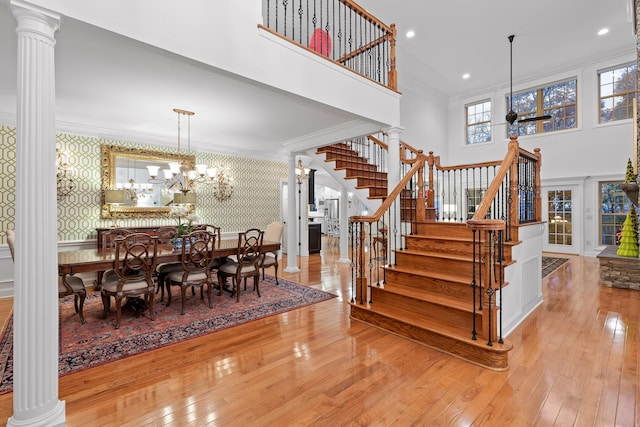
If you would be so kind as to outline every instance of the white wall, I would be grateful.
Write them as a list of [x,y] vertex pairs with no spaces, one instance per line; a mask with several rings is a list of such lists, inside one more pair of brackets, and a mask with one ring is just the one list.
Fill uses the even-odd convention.
[[[633,157],[633,119],[598,125],[598,70],[613,66],[636,61],[635,52],[628,55],[611,58],[576,69],[567,70],[525,82],[514,82],[514,92],[577,76],[578,86],[578,128],[549,134],[519,137],[520,147],[531,151],[540,147],[542,156],[541,176],[542,186],[576,182],[580,189],[575,196],[582,199],[582,212],[573,212],[581,216],[582,230],[582,240],[579,244],[581,254],[595,256],[603,248],[597,244],[599,240],[598,206],[599,194],[598,182],[604,180],[623,180],[628,159]],[[443,165],[455,165],[502,159],[506,153],[508,140],[505,134],[505,116],[507,111],[505,98],[510,88],[506,86],[463,98],[450,100],[448,109],[449,121],[447,155]],[[493,111],[493,140],[489,143],[465,145],[465,119],[464,108],[466,104],[491,98]]]
[[437,93],[426,88],[419,92],[401,87],[402,97],[400,106],[401,116],[401,126],[404,128],[400,137],[402,141],[416,148],[421,149],[427,154],[432,150],[437,155],[446,156],[448,125],[449,120],[447,107],[448,101]]
[[[362,78],[343,68],[258,28],[258,24],[262,23],[262,0],[244,0],[240,2],[216,2],[205,0],[195,0],[178,4],[174,1],[164,0],[111,0],[107,2],[88,2],[81,0],[32,0],[33,3],[61,14],[166,50],[248,79],[346,111],[378,124],[398,125],[400,117],[399,95],[378,84]],[[323,84],[308,84],[317,81]]]

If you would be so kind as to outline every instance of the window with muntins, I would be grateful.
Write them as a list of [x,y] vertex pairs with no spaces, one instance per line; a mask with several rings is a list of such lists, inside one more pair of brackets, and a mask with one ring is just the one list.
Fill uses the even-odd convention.
[[600,218],[600,244],[605,245],[616,245],[616,234],[618,230],[621,230],[630,206],[630,201],[622,189],[622,182],[600,182],[600,210],[599,214]]
[[599,123],[605,123],[620,120],[629,119],[633,117],[633,101],[636,97],[637,71],[637,63],[630,63],[610,69],[602,70],[598,72],[599,87]]
[[[577,124],[577,80],[574,78],[569,80],[554,83],[544,86],[521,91],[513,94],[513,109],[518,115],[518,119],[513,124],[507,126],[507,136],[515,134],[519,136],[538,134],[576,128]],[[541,120],[519,123],[519,119],[538,117],[550,114],[551,120]],[[506,110],[510,111],[510,96],[506,95]]]
[[485,142],[489,142],[491,139],[491,100],[487,100],[465,106],[466,114],[466,138],[467,144],[472,144]]

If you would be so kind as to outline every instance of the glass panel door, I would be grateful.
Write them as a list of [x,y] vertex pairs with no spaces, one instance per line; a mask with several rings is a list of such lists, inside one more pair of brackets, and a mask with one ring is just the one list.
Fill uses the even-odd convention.
[[579,253],[578,245],[579,239],[579,228],[576,223],[577,218],[573,212],[580,212],[575,199],[574,201],[574,190],[570,187],[555,187],[553,188],[546,188],[542,190],[543,201],[543,217],[547,222],[545,238],[544,250],[549,252],[572,253]]

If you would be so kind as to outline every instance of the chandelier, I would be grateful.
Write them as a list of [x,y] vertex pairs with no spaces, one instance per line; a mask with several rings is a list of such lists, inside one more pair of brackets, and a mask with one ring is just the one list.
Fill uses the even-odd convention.
[[71,193],[75,189],[73,166],[68,161],[66,154],[56,148],[57,183],[57,200],[60,201]]
[[[152,165],[147,166],[150,178],[148,181],[151,184],[164,184],[165,190],[169,191],[174,190],[174,204],[189,204],[195,203],[195,185],[201,183],[213,183],[214,196],[220,200],[226,200],[231,196],[233,188],[231,184],[231,180],[229,176],[223,172],[219,173],[218,168],[214,167],[210,167],[205,164],[196,164],[194,169],[190,169],[188,165],[178,162],[168,162],[168,168],[162,169],[162,177],[159,176],[160,166]],[[187,151],[190,152],[190,122],[191,118],[195,113],[191,111],[175,108],[173,110],[177,115],[177,134],[178,154],[181,154],[181,120],[182,116],[187,116]]]

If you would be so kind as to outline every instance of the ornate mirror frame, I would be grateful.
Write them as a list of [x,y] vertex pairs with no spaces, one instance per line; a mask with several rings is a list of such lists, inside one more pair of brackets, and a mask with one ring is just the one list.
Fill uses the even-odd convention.
[[[123,206],[107,205],[105,202],[105,190],[111,190],[116,189],[116,162],[118,158],[121,158],[144,161],[161,161],[166,162],[177,161],[188,166],[189,169],[195,169],[195,155],[179,154],[138,149],[120,146],[108,145],[101,145],[101,163],[102,167],[101,172],[102,181],[101,200],[101,217],[110,219],[117,218],[161,218],[168,217],[171,207],[167,206],[153,207],[155,206]],[[188,204],[188,211],[192,212],[196,206]]]

